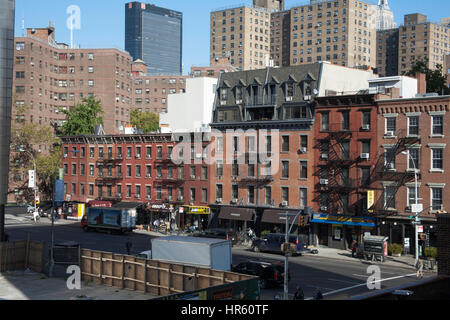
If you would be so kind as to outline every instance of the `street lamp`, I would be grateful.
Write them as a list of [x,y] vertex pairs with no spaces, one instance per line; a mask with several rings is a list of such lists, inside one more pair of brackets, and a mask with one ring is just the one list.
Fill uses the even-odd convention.
[[417,168],[414,160],[411,156],[409,152],[403,151],[402,154],[408,156],[408,160],[411,159],[414,167],[415,181],[415,205],[413,210],[411,211],[416,214],[415,215],[415,264],[417,264],[419,258],[418,237],[418,232],[419,214],[422,210],[419,209],[418,198],[418,185]]
[[21,148],[20,150],[19,148],[19,152],[25,152],[31,155],[32,159],[33,159],[34,169],[35,181],[34,182],[34,211],[36,214],[37,208],[36,202],[37,200],[37,188],[36,183],[37,179],[36,162],[35,158],[32,152],[29,151],[25,149]]
[[[300,211],[296,214],[291,213],[287,212],[285,213],[281,213],[279,214],[286,217],[286,221],[285,248],[285,261],[284,282],[284,300],[289,300],[288,293],[289,292],[288,285],[288,261],[289,255],[288,251],[286,247],[287,246],[289,245],[289,236],[295,223],[296,222],[298,217],[303,213],[305,213],[310,214],[311,210],[311,208],[307,207],[305,207],[305,209]],[[289,229],[289,217],[294,217],[292,224]]]

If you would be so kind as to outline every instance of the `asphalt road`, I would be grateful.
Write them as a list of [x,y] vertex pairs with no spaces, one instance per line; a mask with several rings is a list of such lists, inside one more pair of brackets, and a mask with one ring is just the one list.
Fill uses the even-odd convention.
[[[343,300],[353,296],[370,292],[366,285],[369,275],[368,268],[372,263],[357,260],[353,262],[337,260],[319,256],[312,256],[290,257],[289,264],[291,279],[289,286],[289,291],[292,298],[297,286],[301,286],[307,299],[312,297],[318,287],[326,300]],[[84,233],[77,222],[69,224],[56,222],[54,230],[55,241],[75,241],[80,243],[83,248],[125,254],[126,250],[125,244],[129,238],[133,245],[131,254],[136,254],[150,249],[151,235],[136,233],[123,236],[92,232]],[[11,241],[22,240],[26,239],[28,233],[32,240],[51,242],[51,224],[47,218],[42,218],[41,223],[35,224],[31,220],[25,219],[23,215],[6,215],[6,231],[9,235]],[[380,283],[382,289],[389,288],[416,281],[414,271],[409,268],[404,268],[382,265],[380,266],[381,276]],[[248,260],[259,260],[269,262],[273,261],[284,262],[284,256],[274,254],[256,253],[240,248],[233,248],[233,265]],[[275,295],[283,293],[283,287],[262,290],[262,300],[273,300]]]

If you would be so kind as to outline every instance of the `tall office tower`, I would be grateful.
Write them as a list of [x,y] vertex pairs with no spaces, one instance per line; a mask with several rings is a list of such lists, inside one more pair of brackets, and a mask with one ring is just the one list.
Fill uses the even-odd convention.
[[5,241],[4,225],[5,211],[5,204],[7,203],[9,164],[10,138],[11,120],[12,86],[13,62],[14,28],[15,6],[14,0],[0,0],[0,242]]
[[269,65],[270,51],[270,31],[271,15],[268,9],[257,7],[243,6],[241,7],[215,11],[211,12],[210,21],[211,21],[210,48],[210,58],[213,59],[226,56],[230,58],[231,65],[241,70],[251,70],[264,68]]
[[150,75],[163,75],[165,74],[178,75],[182,73],[182,13],[176,11],[155,6],[155,5],[136,2],[125,3],[125,50],[128,51],[134,60],[142,60],[148,65],[147,72]]
[[390,8],[389,7],[388,0],[380,0],[378,1],[377,12],[377,16],[376,20],[377,26],[377,31],[392,29],[397,27],[397,26],[394,20],[394,15]]
[[310,4],[291,8],[291,22],[290,65],[298,65],[322,61],[328,61],[334,64],[351,67],[376,67],[376,6],[359,1],[341,0],[323,1],[311,0]]
[[448,25],[429,22],[427,20],[427,16],[417,13],[404,16],[404,25],[399,27],[399,74],[404,74],[409,71],[416,61],[428,59],[428,68],[435,70],[438,64],[444,66],[445,62],[445,56],[450,53],[450,36],[449,38],[450,28]]

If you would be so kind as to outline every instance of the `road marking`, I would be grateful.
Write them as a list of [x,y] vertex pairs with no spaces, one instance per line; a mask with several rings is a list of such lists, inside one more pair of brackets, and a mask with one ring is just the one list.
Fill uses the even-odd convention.
[[341,282],[351,284],[361,284],[359,283],[354,281],[350,281],[335,279],[327,279],[330,281]]
[[[364,283],[362,284],[356,285],[354,286],[336,290],[334,291],[328,292],[323,294],[324,297],[327,296],[342,292],[354,289],[360,287],[366,286],[367,284],[368,283]],[[403,276],[399,276],[385,279],[378,280],[373,282],[374,283],[389,281],[404,278],[414,276],[416,276],[416,273],[412,274],[406,275]],[[313,298],[308,298],[304,300],[313,300]]]

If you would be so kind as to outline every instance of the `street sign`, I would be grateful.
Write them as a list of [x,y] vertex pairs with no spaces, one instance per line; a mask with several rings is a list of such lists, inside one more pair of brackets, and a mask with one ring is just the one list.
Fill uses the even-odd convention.
[[413,213],[421,213],[423,210],[423,204],[412,204],[411,207]]
[[35,184],[35,171],[33,170],[29,170],[29,183],[28,187],[34,189],[36,187]]
[[418,225],[417,228],[418,233],[423,233],[424,232],[424,228],[423,225]]

